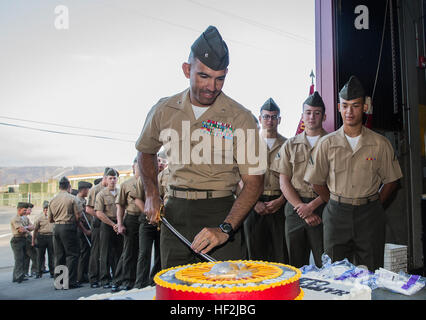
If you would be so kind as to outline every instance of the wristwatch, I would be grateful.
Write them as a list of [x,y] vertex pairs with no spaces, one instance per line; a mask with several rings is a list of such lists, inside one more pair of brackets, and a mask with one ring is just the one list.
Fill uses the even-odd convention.
[[221,230],[223,232],[229,235],[229,239],[232,239],[234,235],[234,231],[232,225],[228,223],[223,223],[219,225],[219,227]]

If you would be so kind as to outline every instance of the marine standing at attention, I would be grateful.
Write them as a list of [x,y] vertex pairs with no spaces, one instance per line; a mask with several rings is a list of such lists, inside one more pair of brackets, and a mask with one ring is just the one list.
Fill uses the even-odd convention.
[[86,198],[90,189],[93,185],[91,183],[84,181],[78,181],[78,192],[76,198],[81,214],[81,218],[78,227],[77,232],[79,240],[80,253],[78,265],[78,271],[77,280],[79,283],[83,283],[88,282],[88,269],[90,256],[91,246],[90,237],[91,239],[91,226],[89,219],[90,215],[86,214]]
[[[24,266],[27,277],[31,277],[36,275],[38,269],[37,262],[37,255],[36,248],[32,244],[32,233],[31,233],[34,229],[34,225],[30,221],[29,216],[31,215],[34,205],[28,201],[26,210],[25,215],[22,216],[23,224],[29,232],[27,233],[26,240],[26,257]],[[30,264],[31,260],[31,269],[29,268]]]
[[[137,265],[137,274],[135,286],[140,289],[150,285],[154,285],[154,275],[161,270],[160,241],[160,232],[156,226],[149,223],[144,213],[142,213],[140,217],[139,236],[139,249]],[[142,177],[138,177],[136,185],[136,198],[135,203],[141,211],[144,212],[145,194],[141,178]],[[154,246],[154,263],[152,267],[151,266],[152,249]],[[163,165],[163,164],[158,160],[158,167],[160,171]],[[161,185],[159,180],[160,196],[161,194]],[[160,159],[159,154],[158,159]]]
[[37,253],[37,263],[38,269],[37,273],[36,278],[41,278],[43,273],[43,268],[45,261],[45,255],[47,250],[48,257],[48,261],[49,271],[52,279],[54,276],[54,261],[53,238],[53,230],[54,224],[49,222],[47,212],[48,214],[48,210],[49,202],[44,200],[43,205],[43,211],[41,215],[37,218],[34,224],[34,229],[33,233],[32,242],[33,247],[36,247]]
[[139,243],[139,231],[141,211],[136,204],[137,192],[137,188],[136,186],[139,175],[139,170],[137,167],[137,159],[135,158],[132,165],[133,175],[132,177],[121,184],[120,191],[116,200],[117,210],[117,229],[119,234],[123,235],[124,238],[122,254],[120,258],[121,266],[118,270],[120,274],[115,274],[117,290],[129,290],[135,285],[136,277],[136,268],[138,259]]
[[55,268],[60,265],[64,265],[68,268],[69,282],[69,289],[82,287],[77,282],[77,275],[79,252],[79,247],[77,233],[77,226],[79,222],[81,213],[79,210],[75,196],[70,194],[71,188],[70,182],[65,176],[59,180],[59,193],[49,202],[48,214],[49,222],[54,223],[53,236],[53,240],[55,259]]
[[88,275],[89,281],[91,288],[99,288],[100,251],[100,229],[101,221],[97,217],[94,208],[97,194],[103,189],[107,186],[107,179],[106,174],[110,168],[108,167],[104,169],[104,173],[99,184],[95,182],[93,187],[89,191],[88,198],[87,196],[86,212],[92,216],[91,244],[90,259],[89,257]]
[[112,278],[110,270],[111,270],[114,277],[123,248],[123,236],[118,233],[116,199],[118,196],[119,190],[116,186],[119,173],[111,167],[106,174],[107,178],[107,187],[100,191],[97,195],[94,209],[98,218],[102,221],[100,228],[100,281],[104,288],[112,288]]
[[305,176],[305,180],[313,185],[315,191],[327,204],[323,212],[324,236],[324,249],[334,262],[347,258],[354,264],[367,266],[370,271],[376,270],[383,266],[384,260],[385,232],[385,213],[382,205],[397,188],[397,181],[403,176],[395,153],[391,144],[387,138],[363,126],[363,113],[367,111],[368,106],[365,102],[365,91],[360,81],[356,77],[352,76],[339,93],[340,99],[338,106],[344,125],[338,130],[320,139],[309,164]]
[[10,241],[11,246],[14,256],[14,265],[12,282],[22,283],[22,281],[29,280],[25,278],[25,269],[24,269],[26,254],[26,239],[28,232],[26,228],[23,224],[22,218],[25,214],[27,206],[27,203],[23,202],[19,202],[17,205],[17,215],[12,218],[10,222],[12,234],[12,237]]
[[316,92],[307,98],[303,104],[303,110],[302,119],[305,125],[305,130],[304,132],[289,139],[282,147],[272,165],[270,169],[280,173],[280,183],[282,191],[287,200],[285,207],[286,222],[285,227],[286,242],[288,249],[290,265],[300,268],[305,265],[309,265],[309,260],[311,250],[316,265],[321,268],[322,264],[321,257],[323,253],[323,227],[321,218],[324,205],[324,201],[313,191],[312,186],[304,181],[304,177],[309,160],[313,151],[316,146],[319,139],[327,134],[322,125],[326,118],[324,102],[318,92]]
[[276,157],[281,147],[287,139],[278,133],[278,127],[281,122],[280,109],[273,99],[269,98],[263,105],[260,110],[259,121],[261,125],[261,135],[268,147],[268,168],[265,173],[264,182],[264,189],[263,193],[245,220],[244,225],[249,257],[250,260],[258,260],[282,263],[288,263],[288,256],[285,238],[285,226],[284,205],[286,200],[280,189],[279,174],[269,169],[272,163]]

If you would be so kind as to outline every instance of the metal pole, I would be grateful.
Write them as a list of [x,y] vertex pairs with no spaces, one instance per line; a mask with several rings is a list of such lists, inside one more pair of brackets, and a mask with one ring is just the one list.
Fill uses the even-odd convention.
[[390,10],[389,12],[390,16],[390,20],[391,42],[392,63],[393,85],[393,98],[394,114],[398,114],[398,100],[397,85],[397,81],[396,60],[396,53],[395,44],[394,27],[393,6],[393,0],[390,0]]
[[86,222],[90,230],[92,230],[92,228],[87,218],[87,216],[86,216],[84,211],[83,210],[82,214],[85,219]]
[[83,232],[83,234],[85,237],[90,247],[91,247],[91,243],[86,234]]
[[[86,216],[84,211],[82,211],[82,214],[89,228],[89,230],[91,230],[92,232],[92,228]],[[91,243],[86,234],[82,231],[90,247],[91,247]]]

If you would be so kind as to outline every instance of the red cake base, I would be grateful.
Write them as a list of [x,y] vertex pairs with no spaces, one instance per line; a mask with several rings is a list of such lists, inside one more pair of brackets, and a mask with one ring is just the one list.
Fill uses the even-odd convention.
[[[181,266],[160,271],[154,278],[156,285],[156,300],[301,300],[303,297],[303,292],[300,288],[299,283],[301,273],[299,269],[283,264],[258,261],[230,261],[228,262],[202,263],[193,265]],[[240,272],[240,276],[239,280],[234,280],[232,274]],[[219,275],[217,279],[215,273]],[[231,278],[227,275],[231,274]]]
[[219,294],[215,293],[200,293],[176,290],[162,287],[158,285],[156,287],[156,300],[296,300],[301,294],[301,290],[299,286],[299,280],[284,286],[280,286],[260,291],[251,291],[243,292],[223,293]]

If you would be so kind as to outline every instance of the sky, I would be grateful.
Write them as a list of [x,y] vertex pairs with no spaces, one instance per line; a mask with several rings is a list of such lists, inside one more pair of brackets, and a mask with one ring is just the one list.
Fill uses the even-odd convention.
[[[173,95],[186,89],[190,84],[183,74],[181,66],[188,58],[190,46],[209,25],[217,26],[230,51],[230,65],[223,91],[258,116],[260,108],[271,96],[281,108],[282,121],[278,132],[287,137],[294,136],[301,116],[302,103],[308,96],[311,70],[315,70],[315,35],[314,0],[283,1],[279,0],[248,1],[240,0],[218,0],[214,1],[194,0],[55,0],[33,1],[17,0],[11,1],[1,0],[0,5],[0,166],[111,166],[131,163],[136,154],[134,143],[139,135],[149,110],[160,98]],[[68,13],[68,26],[63,23],[64,13],[59,6],[64,6]]]

